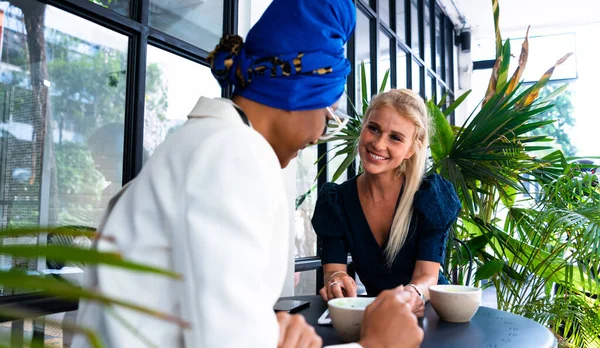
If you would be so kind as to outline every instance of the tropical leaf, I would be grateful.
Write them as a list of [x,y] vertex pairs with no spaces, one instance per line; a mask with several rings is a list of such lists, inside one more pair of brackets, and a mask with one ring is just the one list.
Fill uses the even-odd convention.
[[556,62],[554,66],[547,70],[543,75],[538,82],[536,82],[531,90],[525,99],[520,101],[518,105],[522,107],[526,107],[532,104],[537,98],[540,90],[547,84],[551,77],[556,67],[561,64],[565,62],[573,53],[568,53]]
[[505,264],[503,261],[497,260],[492,260],[487,262],[482,266],[478,269],[475,275],[475,280],[476,282],[480,280],[487,279],[491,278],[500,272],[501,272]]
[[433,120],[433,124],[434,134],[432,134],[430,145],[431,152],[434,162],[437,162],[448,155],[451,151],[454,140],[454,134],[449,123],[444,114],[436,105],[433,100],[429,100],[427,103],[428,110]]
[[527,61],[528,60],[529,46],[528,36],[529,34],[530,26],[529,26],[526,33],[525,38],[522,44],[521,52],[519,58],[518,66],[514,73],[510,81],[509,86],[506,93],[510,94],[514,91],[517,86],[526,67]]

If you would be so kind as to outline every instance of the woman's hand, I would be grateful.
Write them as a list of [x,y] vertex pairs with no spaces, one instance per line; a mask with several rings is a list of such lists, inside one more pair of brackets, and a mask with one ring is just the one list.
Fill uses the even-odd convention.
[[291,315],[285,312],[278,312],[276,315],[280,329],[279,341],[277,347],[280,348],[293,348],[297,347],[306,348],[322,348],[322,339],[316,334],[315,329],[306,322],[303,316],[299,315]]
[[327,301],[331,299],[345,297],[357,297],[357,287],[354,279],[344,272],[341,272],[333,275],[319,292],[323,300]]
[[425,310],[424,302],[416,290],[410,286],[406,286],[408,287],[404,287],[404,291],[410,293],[409,304],[412,308],[412,312],[418,317],[423,317],[424,315],[424,308]]

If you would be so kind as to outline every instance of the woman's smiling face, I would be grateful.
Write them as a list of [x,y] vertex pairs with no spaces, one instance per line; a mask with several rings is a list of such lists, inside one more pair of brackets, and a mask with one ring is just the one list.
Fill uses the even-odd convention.
[[401,165],[402,161],[409,158],[414,154],[413,145],[413,141],[416,130],[415,124],[411,122],[409,118],[399,114],[396,110],[388,106],[383,106],[372,111],[362,129],[359,142],[359,152],[365,172],[372,174],[381,174],[393,171]]

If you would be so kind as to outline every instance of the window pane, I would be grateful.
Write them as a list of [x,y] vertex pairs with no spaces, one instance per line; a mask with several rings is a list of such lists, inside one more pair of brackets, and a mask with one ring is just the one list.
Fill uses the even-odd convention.
[[446,83],[448,84],[450,88],[454,88],[453,83],[453,76],[454,48],[455,50],[454,43],[454,32],[452,23],[449,20],[446,25],[445,35],[446,39],[445,50],[446,48],[445,61],[446,61],[445,66],[446,70],[445,79]]
[[295,236],[295,258],[299,257],[316,256],[316,243],[317,237],[312,227],[311,220],[313,215],[316,202],[318,196],[316,186],[317,167],[316,163],[318,156],[318,150],[317,146],[310,146],[299,152],[297,157],[296,184],[296,202],[301,204],[295,210],[294,226]]
[[420,64],[413,60],[412,63],[412,85],[411,89],[416,92],[422,95],[422,91],[420,90],[421,72],[422,68]]
[[[381,88],[385,75],[389,70],[391,66],[390,53],[390,39],[387,35],[380,31],[379,36],[379,49],[380,49],[378,69],[378,88]],[[389,75],[384,89],[386,91],[390,89],[391,83]]]
[[309,295],[313,295],[317,294],[316,287],[316,275],[317,273],[315,269],[311,271],[299,272],[295,273],[295,283],[294,296]]
[[[27,12],[39,14],[28,18],[27,31],[21,10],[13,6],[5,7],[4,29],[5,35],[0,72],[0,227],[58,226],[75,225],[95,229],[107,201],[121,188],[123,156],[127,50],[128,38],[51,6],[32,1],[27,3]],[[0,267],[7,268],[37,269],[74,267],[77,275],[71,281],[78,282],[83,273],[79,265],[51,261],[39,262],[0,256]],[[1,243],[24,243],[90,245],[91,241],[84,237],[74,238],[50,234],[39,238],[5,238]],[[4,288],[1,292],[5,295],[19,293],[18,289]]]
[[406,15],[405,0],[396,0],[396,33],[404,42],[408,42],[406,39]]
[[182,125],[187,120],[187,116],[201,96],[213,98],[220,98],[222,89],[213,77],[209,68],[199,64],[152,46],[148,46],[144,130],[144,159],[151,155],[158,146],[164,141],[166,137]]
[[427,99],[435,100],[436,94],[435,96],[436,88],[436,82],[435,78],[434,78],[429,75],[427,76],[429,77],[426,81],[426,99]]
[[[338,156],[334,158],[335,152],[341,150],[341,148],[337,148],[337,149],[333,151],[328,153],[328,159],[332,160],[328,163],[327,172],[327,181],[332,182],[334,175],[338,169],[340,165],[346,157],[345,155]],[[340,141],[332,141],[327,144],[328,148],[330,151],[339,145],[343,143]],[[343,183],[347,178],[347,174],[345,170],[344,171],[335,182],[338,183]]]
[[436,97],[436,102],[440,102],[445,93],[446,92],[444,87],[442,85],[438,84],[437,85],[437,90],[436,94],[437,98]]
[[223,0],[180,0],[176,1],[166,0],[150,0],[149,21],[150,26],[154,27],[168,34],[208,51],[212,51],[222,35],[223,25]]
[[129,16],[130,10],[129,12],[130,6],[130,0],[88,0],[91,2],[103,7],[111,10],[125,16]]
[[370,83],[371,78],[370,63],[370,25],[369,20],[361,11],[357,11],[357,24],[355,32],[356,60],[357,67],[356,68],[356,86],[357,90],[356,95],[356,107],[358,112],[362,114],[362,106],[361,73],[360,64],[364,61],[365,69],[366,91],[367,99],[370,99]]
[[378,14],[380,18],[383,22],[389,26],[390,24],[390,5],[389,0],[377,0],[379,1],[379,5]]
[[424,0],[424,15],[423,13],[424,20],[424,49],[423,56],[426,66],[432,68],[432,52],[431,31],[432,27],[430,5],[430,0]]
[[420,20],[418,8],[418,0],[411,0],[411,39],[410,44],[414,53],[421,55],[419,43],[419,20]]
[[437,12],[435,20],[435,47],[436,58],[435,63],[436,71],[439,75],[443,75],[442,63],[443,49],[443,41],[442,30],[441,26],[443,22],[441,19],[442,14]]
[[398,47],[396,56],[397,60],[396,65],[397,74],[396,88],[405,88],[408,86],[407,81],[408,72],[407,61],[407,55],[405,51]]

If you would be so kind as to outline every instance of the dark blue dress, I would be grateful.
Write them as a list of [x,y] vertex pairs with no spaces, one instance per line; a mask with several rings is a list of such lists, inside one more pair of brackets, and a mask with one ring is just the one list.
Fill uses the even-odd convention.
[[[346,264],[348,251],[352,256],[355,269],[366,289],[369,296],[375,296],[384,290],[409,283],[417,260],[433,261],[443,264],[445,256],[445,248],[449,229],[457,219],[461,206],[452,184],[435,173],[425,178],[415,196],[413,214],[408,235],[391,268],[387,266],[384,252],[387,241],[380,247],[370,229],[359,200],[357,185],[357,176],[341,184],[327,183],[321,188],[312,221],[315,231],[321,238],[321,258],[323,264],[332,263]],[[437,283],[448,283],[441,273]]]

